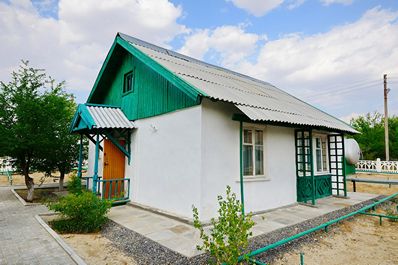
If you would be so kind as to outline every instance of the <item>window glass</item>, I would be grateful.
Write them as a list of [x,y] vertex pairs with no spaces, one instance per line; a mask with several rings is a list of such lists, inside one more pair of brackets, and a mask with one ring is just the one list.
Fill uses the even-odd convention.
[[244,129],[243,132],[243,173],[245,176],[264,175],[264,165],[263,134],[263,130],[258,130]]
[[124,78],[123,93],[128,93],[126,92],[134,91],[134,71],[128,72],[130,73],[125,74]]
[[244,132],[244,143],[252,143],[252,130],[249,130],[245,129]]
[[323,167],[323,171],[327,171],[328,167],[327,166],[327,146],[326,139],[322,139],[322,159]]
[[244,145],[243,148],[243,173],[245,176],[248,175],[253,175],[253,147],[250,145]]
[[321,151],[320,149],[316,149],[316,169],[318,172],[322,171],[322,158]]
[[255,148],[255,171],[256,169],[255,175],[264,175],[263,150],[263,146],[261,145],[256,145]]
[[324,172],[328,171],[327,150],[327,142],[326,137],[316,137],[315,140],[315,163],[316,171],[319,172]]
[[255,133],[255,144],[258,145],[262,145],[263,143],[263,131],[259,130],[256,130]]

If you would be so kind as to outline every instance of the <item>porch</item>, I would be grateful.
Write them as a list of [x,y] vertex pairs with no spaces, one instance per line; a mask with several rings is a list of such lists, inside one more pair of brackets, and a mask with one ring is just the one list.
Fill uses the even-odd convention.
[[[79,160],[77,174],[80,179],[85,182],[86,189],[90,190],[103,199],[111,200],[114,205],[123,204],[130,201],[130,178],[125,176],[125,165],[131,163],[131,156],[130,145],[131,133],[135,126],[133,122],[126,117],[119,107],[114,106],[90,104],[87,103],[79,105],[70,128],[71,133],[80,134],[80,140]],[[82,177],[83,145],[83,137],[85,137],[95,145],[93,172],[92,176]],[[103,161],[102,166],[98,163],[102,154]],[[101,168],[102,175],[99,174]]]
[[[106,229],[105,236],[114,237],[113,233],[116,231],[123,234],[122,240],[115,243],[122,248],[134,249],[138,259],[145,260],[149,258],[148,263],[153,258],[162,260],[162,262],[167,263],[171,250],[178,253],[178,258],[174,252],[172,255],[173,260],[196,259],[201,252],[196,249],[196,245],[201,243],[198,231],[190,224],[184,221],[169,217],[151,210],[143,209],[129,204],[112,208],[108,217],[117,224],[110,223],[111,227]],[[363,193],[348,193],[348,197],[344,198],[330,197],[319,199],[316,206],[311,206],[300,204],[273,210],[252,216],[255,223],[251,240],[256,244],[263,245],[270,242],[266,242],[263,240],[279,240],[290,233],[297,234],[303,226],[307,228],[313,227],[328,220],[339,217],[361,207],[362,205],[370,203],[380,195]],[[148,248],[142,242],[149,244],[151,248],[156,249],[156,257],[143,253],[141,257],[139,252],[146,252]]]

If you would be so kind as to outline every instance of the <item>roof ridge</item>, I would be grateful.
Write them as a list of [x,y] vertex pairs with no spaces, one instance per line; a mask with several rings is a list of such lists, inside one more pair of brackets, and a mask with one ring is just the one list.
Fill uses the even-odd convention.
[[207,65],[206,66],[208,67],[215,68],[219,70],[229,72],[235,75],[242,77],[247,78],[253,81],[268,85],[273,87],[285,93],[287,93],[286,92],[282,90],[268,82],[255,78],[251,76],[247,75],[213,64],[211,64],[177,52],[169,49],[164,48],[159,46],[137,38],[131,36],[120,32],[118,32],[118,35],[125,40],[129,42],[131,42],[137,45],[146,47],[153,50],[160,52],[165,53],[170,56],[190,62]]

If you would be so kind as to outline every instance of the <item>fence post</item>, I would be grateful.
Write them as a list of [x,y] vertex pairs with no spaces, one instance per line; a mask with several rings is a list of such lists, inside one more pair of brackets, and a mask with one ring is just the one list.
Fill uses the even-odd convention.
[[381,162],[380,158],[377,158],[376,163],[376,172],[380,173],[382,170]]

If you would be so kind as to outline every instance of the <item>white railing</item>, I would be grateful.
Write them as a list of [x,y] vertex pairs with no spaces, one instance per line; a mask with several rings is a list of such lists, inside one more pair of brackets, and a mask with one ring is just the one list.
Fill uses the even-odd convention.
[[375,160],[377,161],[369,160],[360,160],[356,165],[356,171],[361,172],[366,172],[385,173],[393,173],[398,174],[398,161],[382,161],[379,159]]

